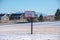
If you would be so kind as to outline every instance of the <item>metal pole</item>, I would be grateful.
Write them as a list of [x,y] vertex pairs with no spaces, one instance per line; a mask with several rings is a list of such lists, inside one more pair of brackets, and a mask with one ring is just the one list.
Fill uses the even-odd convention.
[[31,34],[33,34],[33,19],[31,17]]

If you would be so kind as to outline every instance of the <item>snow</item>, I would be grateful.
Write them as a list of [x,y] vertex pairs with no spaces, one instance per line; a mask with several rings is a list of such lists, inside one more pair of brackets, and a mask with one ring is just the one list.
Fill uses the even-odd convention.
[[60,39],[60,35],[56,35],[52,34],[54,35],[50,34],[31,34],[33,35],[29,34],[25,34],[15,33],[0,33],[0,40],[49,40],[47,39],[54,40],[59,40]]
[[[50,39],[50,40],[60,40],[60,21],[56,21],[56,22],[54,21],[54,22],[37,22],[37,23],[33,23],[34,30],[35,30],[34,33],[32,35],[30,34],[30,28],[32,27],[30,26],[31,24],[30,23],[22,23],[22,24],[8,24],[8,25],[0,25],[0,40],[49,40]],[[49,29],[49,31],[51,31],[51,32],[47,32],[46,31],[44,32],[45,28],[48,28]],[[53,31],[54,28],[57,30]],[[55,31],[57,31],[56,33]],[[51,27],[51,30],[50,30]],[[36,32],[37,29],[37,32]],[[41,29],[40,29],[41,28]],[[39,29],[39,30],[38,29]],[[41,31],[40,30],[41,30]],[[43,31],[43,32],[42,32]],[[39,33],[40,32],[40,33]],[[42,32],[42,33],[41,32]]]

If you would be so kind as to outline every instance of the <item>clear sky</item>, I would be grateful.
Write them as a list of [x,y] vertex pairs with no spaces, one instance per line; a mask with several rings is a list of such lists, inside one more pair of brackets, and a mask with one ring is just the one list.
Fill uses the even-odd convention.
[[54,15],[57,9],[60,8],[60,0],[0,0],[0,13],[7,13],[12,12],[16,12],[20,11],[20,12],[24,11],[31,10],[38,12],[47,14],[48,15]]

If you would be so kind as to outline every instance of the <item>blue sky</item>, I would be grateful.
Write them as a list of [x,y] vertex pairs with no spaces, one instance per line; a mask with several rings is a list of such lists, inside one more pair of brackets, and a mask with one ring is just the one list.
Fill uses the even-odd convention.
[[57,9],[60,8],[60,0],[0,0],[0,13],[7,13],[16,12],[21,11],[19,12],[28,11],[26,10],[34,11],[42,13],[49,15],[54,15]]

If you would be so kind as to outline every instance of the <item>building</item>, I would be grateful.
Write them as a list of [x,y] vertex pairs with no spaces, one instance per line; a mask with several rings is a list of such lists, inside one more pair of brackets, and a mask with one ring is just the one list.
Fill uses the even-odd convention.
[[9,21],[9,14],[0,14],[0,23],[8,23]]
[[28,22],[27,19],[26,17],[25,19],[25,13],[22,13],[21,17],[20,15],[20,22]]
[[16,20],[20,19],[21,14],[11,14],[9,17],[10,20]]
[[1,17],[1,22],[4,23],[8,23],[9,21],[9,14],[5,14],[5,15]]
[[1,22],[2,17],[6,14],[0,14],[0,24]]
[[24,13],[17,14],[15,13],[16,14],[11,14],[9,17],[10,22],[13,23],[24,22],[28,22],[25,17],[24,14]]
[[[25,17],[25,13],[14,13],[10,14],[0,14],[0,22],[3,23],[13,23],[24,22],[28,22],[27,18]],[[38,20],[37,15],[36,17],[35,13],[34,11],[35,18],[34,16],[34,21],[37,22]]]
[[10,22],[15,23],[15,22],[19,22],[20,20],[20,18],[21,14],[11,14],[9,17]]
[[51,15],[47,15],[49,16],[45,16],[43,17],[44,21],[54,21],[55,20],[55,16]]

